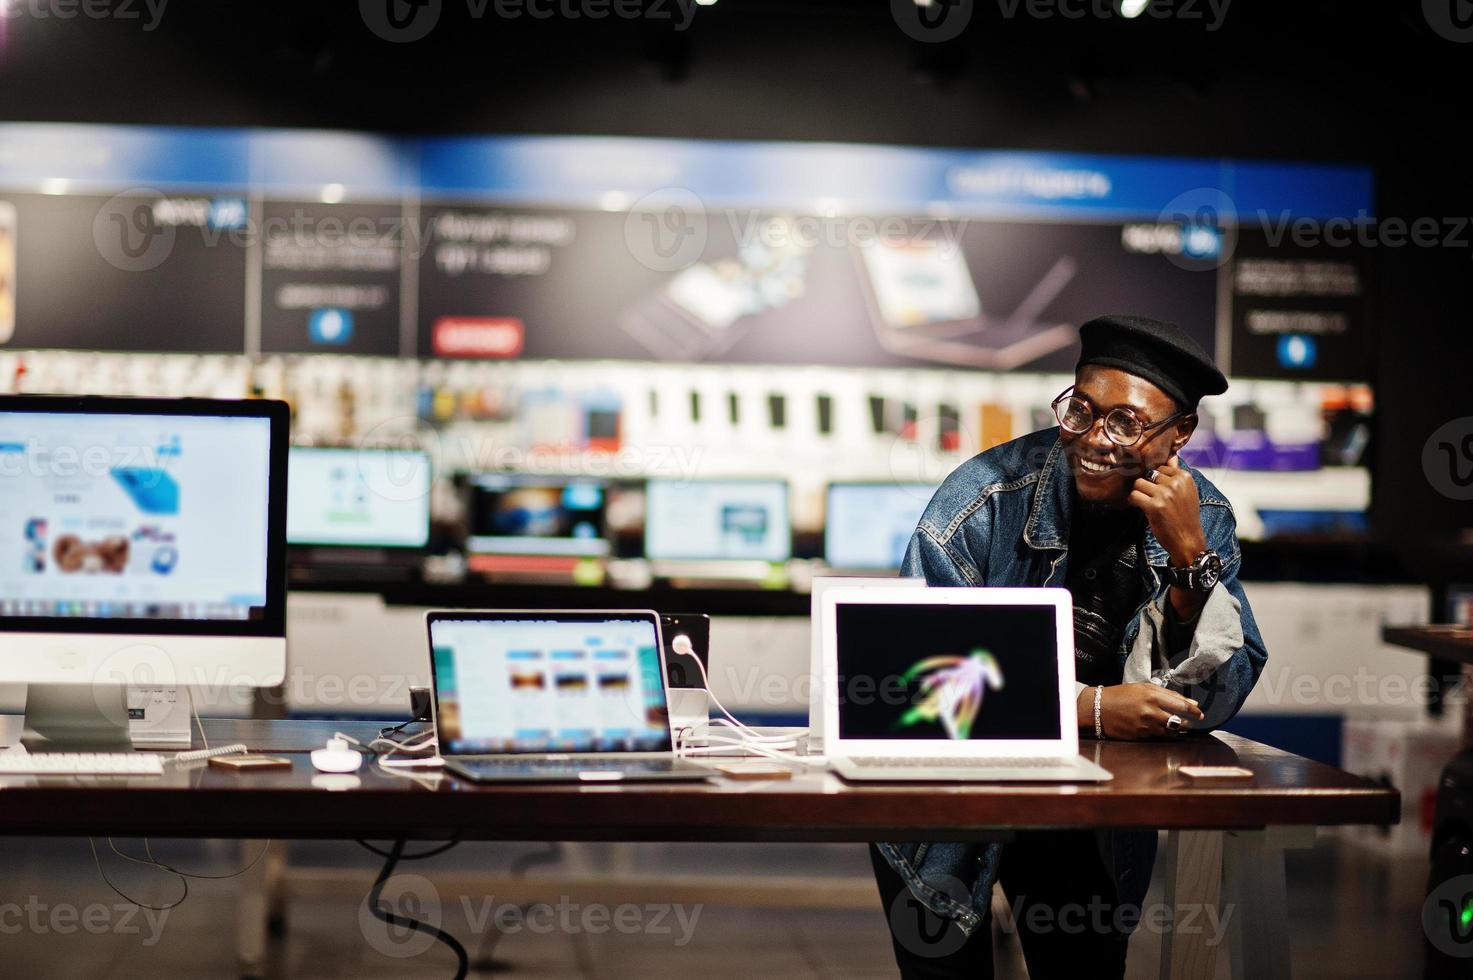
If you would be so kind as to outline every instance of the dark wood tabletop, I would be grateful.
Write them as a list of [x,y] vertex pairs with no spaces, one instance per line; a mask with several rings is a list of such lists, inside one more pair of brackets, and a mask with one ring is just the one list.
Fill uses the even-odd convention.
[[[1397,791],[1307,759],[1222,732],[1160,743],[1084,742],[1082,752],[1115,774],[1103,784],[851,784],[828,772],[809,770],[787,780],[739,781],[720,778],[708,783],[679,784],[474,786],[446,774],[426,774],[419,780],[388,774],[366,761],[351,788],[338,788],[315,772],[306,753],[322,746],[335,729],[368,740],[378,731],[378,722],[206,721],[211,745],[244,742],[253,750],[291,756],[292,769],[239,773],[199,764],[185,769],[166,764],[164,777],[0,777],[0,834],[257,838],[563,840],[850,841],[964,839],[1017,828],[1081,827],[1235,829],[1278,825],[1395,824],[1400,806]],[[1196,785],[1175,770],[1184,765],[1242,765],[1256,774],[1248,783]]]
[[1440,658],[1473,664],[1473,627],[1442,624],[1419,626],[1383,626],[1382,637],[1386,643],[1417,650]]

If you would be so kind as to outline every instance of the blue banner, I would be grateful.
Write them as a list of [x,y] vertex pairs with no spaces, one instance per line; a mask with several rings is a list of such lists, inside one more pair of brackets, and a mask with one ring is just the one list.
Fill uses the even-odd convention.
[[407,139],[352,132],[28,124],[0,126],[0,187],[70,193],[150,187],[162,190],[224,190],[280,197],[339,195],[362,198],[512,201],[625,211],[647,197],[677,192],[697,195],[707,206],[786,208],[813,214],[861,213],[1100,221],[1173,219],[1208,208],[1220,216],[1356,217],[1373,215],[1373,178],[1369,167],[1057,153],[961,150],[822,143],[713,141],[590,137],[453,137]]

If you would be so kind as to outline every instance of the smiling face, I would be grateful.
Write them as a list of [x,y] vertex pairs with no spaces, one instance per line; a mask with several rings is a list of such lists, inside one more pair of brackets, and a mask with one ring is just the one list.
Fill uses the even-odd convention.
[[1135,480],[1149,469],[1162,467],[1187,442],[1197,422],[1192,414],[1148,431],[1134,446],[1120,447],[1111,442],[1104,432],[1103,416],[1117,408],[1128,408],[1147,426],[1175,415],[1180,410],[1174,400],[1151,382],[1122,370],[1093,364],[1083,366],[1077,374],[1073,393],[1089,403],[1096,417],[1093,427],[1077,435],[1061,429],[1061,438],[1080,500],[1093,504],[1114,507],[1125,506]]

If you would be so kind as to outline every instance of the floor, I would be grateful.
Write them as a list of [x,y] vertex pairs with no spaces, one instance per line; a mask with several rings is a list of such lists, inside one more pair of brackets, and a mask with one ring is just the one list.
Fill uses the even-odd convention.
[[[680,876],[697,873],[869,877],[866,851],[850,845],[651,845],[567,847],[555,857],[546,845],[464,845],[441,856],[403,865],[386,892],[404,912],[433,917],[465,943],[473,963],[471,976],[629,978],[655,975],[866,978],[896,975],[880,909],[790,910],[676,903],[597,905],[568,894],[560,907],[519,919],[518,905],[481,894],[453,896],[434,889],[435,878],[477,871],[514,872],[540,862],[533,874],[634,865]],[[238,879],[192,880],[187,900],[168,912],[139,911],[102,882],[87,840],[0,839],[0,976],[117,978],[160,977],[200,980],[238,977],[234,941]],[[1420,911],[1426,864],[1417,858],[1387,859],[1323,832],[1313,849],[1290,854],[1289,884],[1295,976],[1301,980],[1414,977],[1421,973]],[[272,943],[265,976],[287,978],[448,978],[454,975],[454,956],[442,946],[372,919],[363,907],[364,889],[345,885],[292,900],[280,936]],[[117,888],[149,904],[164,904],[179,894],[178,878],[119,858],[99,839],[99,861]],[[224,876],[241,867],[240,849],[228,842],[154,841],[153,855],[186,871]],[[298,843],[291,846],[293,864],[369,871],[379,860],[352,843]],[[1130,977],[1155,977],[1156,938],[1143,931],[1132,941]],[[999,978],[1025,976],[1015,943],[998,944]],[[143,856],[143,841],[115,841],[124,854]],[[1226,950],[1218,961],[1218,976],[1228,977]]]

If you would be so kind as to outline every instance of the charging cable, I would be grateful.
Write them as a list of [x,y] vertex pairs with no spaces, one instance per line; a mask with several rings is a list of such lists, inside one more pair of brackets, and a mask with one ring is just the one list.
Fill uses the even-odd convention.
[[708,741],[716,744],[704,746],[688,746],[683,742],[695,733],[683,728],[677,735],[676,754],[684,756],[711,753],[728,752],[734,746],[757,755],[806,766],[827,764],[823,757],[798,755],[796,751],[801,733],[789,735],[763,733],[740,721],[726,708],[712,690],[706,668],[695,652],[691,641],[686,634],[678,634],[671,640],[671,648],[675,653],[690,657],[695,663],[702,680],[702,685],[711,701],[725,718],[710,719],[709,726],[720,726],[731,729],[733,734],[723,735],[712,732],[708,735]]

